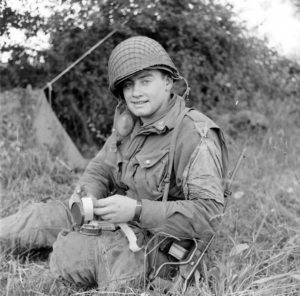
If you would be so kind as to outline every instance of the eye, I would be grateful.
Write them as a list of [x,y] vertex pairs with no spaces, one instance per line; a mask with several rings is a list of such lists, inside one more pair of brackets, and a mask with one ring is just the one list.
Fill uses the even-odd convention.
[[123,90],[128,89],[132,86],[132,82],[130,81],[126,81],[124,82],[122,88],[123,86]]
[[146,85],[151,81],[148,79],[142,79],[141,82],[142,85]]

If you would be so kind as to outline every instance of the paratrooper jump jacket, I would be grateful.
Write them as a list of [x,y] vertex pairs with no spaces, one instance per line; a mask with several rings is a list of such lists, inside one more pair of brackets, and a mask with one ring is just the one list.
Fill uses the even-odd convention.
[[126,195],[142,202],[142,209],[139,226],[153,233],[164,232],[182,238],[202,238],[207,234],[214,232],[217,218],[221,214],[223,207],[223,181],[226,175],[227,165],[227,150],[223,135],[218,126],[210,119],[198,111],[191,109],[185,116],[180,126],[177,139],[169,192],[167,202],[161,202],[165,185],[165,179],[168,168],[171,136],[178,117],[186,107],[183,99],[177,95],[173,95],[166,113],[155,120],[150,124],[143,126],[140,121],[136,120],[132,132],[124,138],[120,138],[114,133],[110,136],[102,149],[90,163],[78,183],[84,187],[86,192],[93,195],[98,199],[108,197],[114,188]]

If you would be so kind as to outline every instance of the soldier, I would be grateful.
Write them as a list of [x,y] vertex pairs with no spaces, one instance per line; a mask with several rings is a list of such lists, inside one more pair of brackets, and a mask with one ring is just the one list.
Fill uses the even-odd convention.
[[[76,191],[70,199],[70,205],[81,200],[82,192],[93,199],[94,213],[104,221],[115,224],[128,223],[137,236],[139,246],[144,246],[154,234],[161,233],[183,239],[195,238],[205,240],[215,231],[217,220],[223,209],[223,186],[227,163],[227,150],[222,133],[215,123],[197,110],[186,108],[184,99],[173,92],[173,83],[182,78],[172,60],[162,46],[154,40],[144,36],[130,37],[122,42],[112,51],[108,64],[109,89],[119,103],[116,109],[113,132],[101,150],[89,164],[79,181]],[[101,286],[110,283],[122,283],[139,278],[154,267],[148,264],[145,270],[143,249],[133,253],[128,247],[127,238],[120,229],[113,231],[103,231],[99,236],[88,236],[71,229],[73,222],[69,209],[60,201],[50,201],[46,203],[33,204],[12,216],[2,219],[2,225],[10,225],[9,229],[2,227],[0,238],[15,248],[36,248],[54,246],[50,259],[50,267],[54,275],[59,276],[68,281],[87,286]],[[160,261],[169,260],[169,256],[160,250],[157,255]]]

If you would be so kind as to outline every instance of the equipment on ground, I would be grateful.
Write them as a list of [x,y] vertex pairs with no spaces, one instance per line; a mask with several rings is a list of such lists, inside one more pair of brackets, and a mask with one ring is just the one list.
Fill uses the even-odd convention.
[[[94,236],[100,235],[104,231],[115,231],[118,229],[122,230],[126,236],[129,242],[129,248],[132,252],[136,252],[142,250],[137,244],[137,238],[133,230],[129,227],[127,223],[114,224],[103,220],[98,216],[94,215],[94,210],[93,199],[87,196],[83,196],[76,201],[74,200],[70,206],[71,212],[76,225],[75,224],[75,228],[81,233],[85,235]],[[74,193],[79,195],[83,193],[80,188]]]

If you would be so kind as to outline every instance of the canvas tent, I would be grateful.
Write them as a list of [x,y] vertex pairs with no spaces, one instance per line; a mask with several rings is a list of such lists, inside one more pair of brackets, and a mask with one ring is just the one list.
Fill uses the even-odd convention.
[[81,169],[86,167],[88,160],[83,157],[75,145],[70,137],[65,130],[53,111],[45,96],[44,92],[42,90],[38,90],[35,99],[35,109],[33,121],[33,126],[35,133],[36,142],[41,145],[46,145],[50,149],[57,152],[66,164],[72,169],[77,168]]

